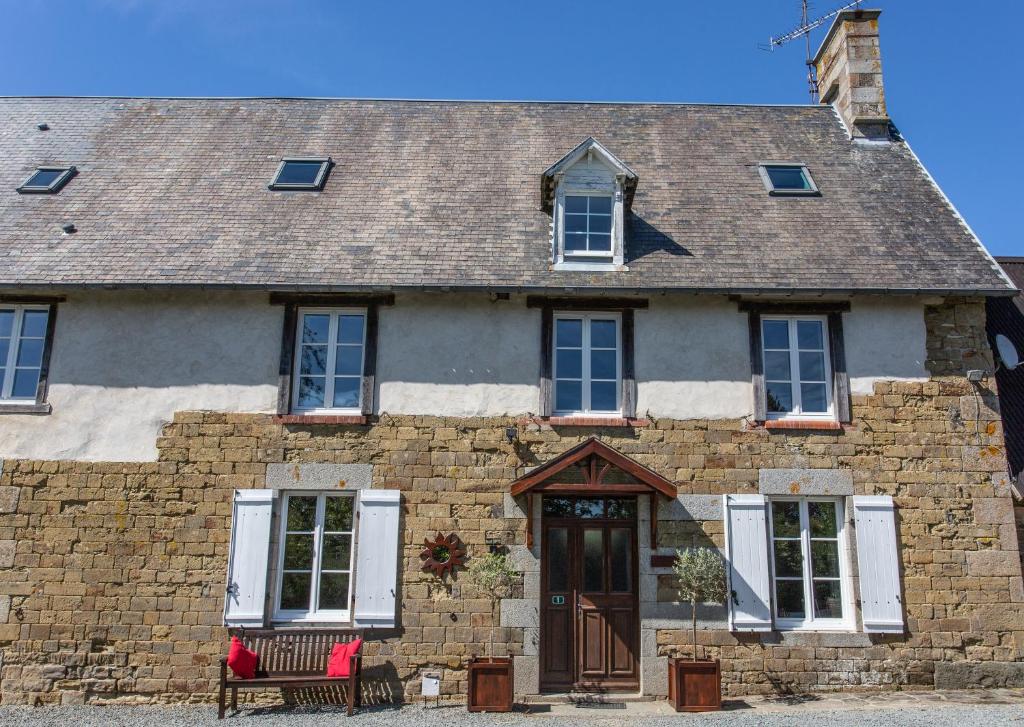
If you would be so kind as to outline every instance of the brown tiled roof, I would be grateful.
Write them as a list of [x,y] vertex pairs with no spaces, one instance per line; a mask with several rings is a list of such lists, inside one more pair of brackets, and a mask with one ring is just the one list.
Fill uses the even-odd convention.
[[[0,285],[200,285],[332,289],[415,287],[563,288],[677,290],[1005,291],[1009,287],[904,145],[853,145],[830,107],[379,101],[295,99],[154,99],[0,98]],[[542,171],[591,135],[637,173],[639,181],[626,231],[626,271],[594,273],[550,271],[550,217],[542,210],[538,193]],[[285,155],[331,156],[337,162],[322,193],[269,191],[266,185]],[[806,162],[822,197],[769,197],[754,166],[764,160]],[[74,164],[80,172],[58,195],[20,195],[13,191],[37,165]],[[65,236],[60,226],[74,222],[78,232]]]

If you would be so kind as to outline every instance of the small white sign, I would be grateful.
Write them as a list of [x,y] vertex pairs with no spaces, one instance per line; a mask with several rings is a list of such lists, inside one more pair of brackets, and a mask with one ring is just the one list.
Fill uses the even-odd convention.
[[439,697],[440,687],[440,681],[441,677],[439,673],[433,672],[422,673],[422,696],[426,697],[430,696],[435,697]]

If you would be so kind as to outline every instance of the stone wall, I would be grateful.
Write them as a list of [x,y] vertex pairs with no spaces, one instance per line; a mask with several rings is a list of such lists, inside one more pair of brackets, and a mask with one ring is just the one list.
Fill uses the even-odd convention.
[[[181,412],[164,429],[153,463],[111,463],[8,460],[0,475],[0,691],[4,702],[186,701],[210,699],[226,642],[221,620],[233,489],[264,486],[269,463],[373,464],[372,485],[403,491],[403,561],[400,570],[401,629],[374,633],[366,646],[367,688],[371,699],[399,699],[417,694],[419,670],[441,668],[446,693],[465,693],[463,659],[482,650],[492,623],[489,602],[461,578],[444,585],[421,571],[418,555],[424,538],[438,531],[457,531],[472,552],[482,552],[489,538],[501,537],[519,558],[527,541],[521,504],[505,497],[510,479],[592,435],[680,484],[680,499],[659,511],[659,545],[666,551],[696,541],[722,542],[721,521],[699,512],[683,517],[694,496],[759,491],[762,469],[848,470],[854,494],[890,494],[898,506],[908,635],[796,634],[734,635],[720,629],[705,629],[700,638],[723,663],[723,683],[730,694],[848,686],[930,686],[937,662],[1024,662],[1024,590],[994,391],[965,382],[963,370],[988,367],[981,303],[955,301],[928,309],[930,381],[877,383],[872,394],[853,398],[854,423],[840,432],[771,432],[742,420],[652,420],[641,427],[548,427],[508,418],[378,417],[367,426],[283,425],[270,415]],[[688,633],[651,622],[642,644],[642,657],[657,666],[670,654],[687,651]],[[519,656],[536,648],[529,625],[499,629],[500,650]],[[685,608],[671,604],[672,584],[666,573],[654,574],[653,591],[685,621]],[[519,442],[513,447],[504,437],[506,426],[519,425]],[[531,579],[526,577],[516,597],[525,601]]]

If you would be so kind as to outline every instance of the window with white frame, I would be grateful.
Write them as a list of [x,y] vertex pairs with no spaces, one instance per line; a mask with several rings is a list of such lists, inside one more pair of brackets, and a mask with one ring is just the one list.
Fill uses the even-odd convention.
[[613,200],[611,195],[585,195],[567,194],[564,198],[564,253],[566,257],[581,256],[608,258],[612,256],[612,220]]
[[35,403],[45,349],[49,311],[48,306],[16,305],[12,306],[0,306],[0,399],[6,403]]
[[823,316],[802,316],[796,317],[766,316],[761,318],[763,364],[767,416],[771,419],[791,417],[809,418],[830,418],[834,416],[832,396],[832,374],[829,355],[827,318]]
[[361,408],[366,326],[365,310],[299,309],[297,318],[296,357],[294,371],[292,411],[311,413],[321,411],[358,413]]
[[842,499],[781,498],[770,501],[770,528],[774,615],[776,625],[781,628],[836,629],[852,629],[852,609],[849,603],[844,544],[845,540],[843,504]]
[[275,616],[277,620],[347,621],[349,617],[352,585],[355,498],[349,494],[326,494],[286,493],[282,499],[279,564]]
[[621,376],[621,350],[620,315],[607,313],[588,313],[584,314],[555,314],[554,319],[554,368],[553,372],[554,392],[554,414],[620,414]]

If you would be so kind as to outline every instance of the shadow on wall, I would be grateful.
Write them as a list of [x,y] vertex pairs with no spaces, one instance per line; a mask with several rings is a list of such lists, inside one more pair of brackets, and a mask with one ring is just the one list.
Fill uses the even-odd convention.
[[194,292],[158,293],[121,292],[73,294],[58,309],[50,376],[51,386],[72,385],[114,388],[160,388],[205,385],[260,386],[277,384],[283,307],[269,305],[267,294]]

